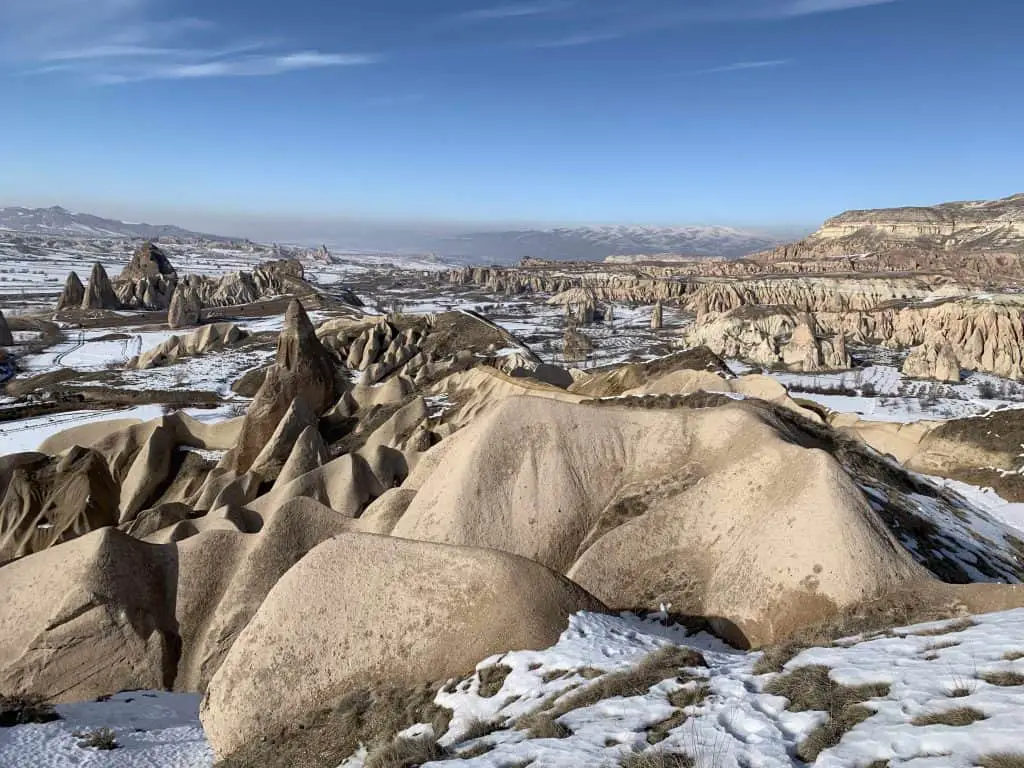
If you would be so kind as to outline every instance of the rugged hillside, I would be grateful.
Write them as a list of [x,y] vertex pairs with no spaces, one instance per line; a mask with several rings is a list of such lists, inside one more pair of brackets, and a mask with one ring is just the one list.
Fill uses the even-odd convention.
[[92,237],[118,237],[156,239],[163,237],[186,239],[229,240],[230,238],[198,233],[172,225],[154,225],[142,223],[131,223],[99,217],[94,215],[74,212],[56,206],[48,208],[32,208],[14,207],[0,208],[0,228],[27,233]]
[[680,256],[738,258],[772,246],[778,242],[762,234],[720,226],[663,228],[631,226],[596,226],[590,227],[472,233],[446,239],[437,245],[443,255],[491,263],[508,263],[529,257],[566,261],[601,261],[610,256]]
[[802,241],[759,254],[755,258],[764,261],[775,261],[869,255],[890,252],[915,252],[924,257],[930,256],[940,264],[948,261],[950,256],[967,252],[1015,252],[1024,249],[1024,193],[1003,199],[991,201],[956,202],[926,207],[909,207],[869,210],[852,210],[826,221],[822,228]]

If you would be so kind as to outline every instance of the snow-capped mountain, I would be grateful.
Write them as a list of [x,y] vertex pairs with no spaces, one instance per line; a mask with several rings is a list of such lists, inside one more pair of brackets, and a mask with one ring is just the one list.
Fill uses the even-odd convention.
[[674,254],[701,257],[739,258],[777,244],[777,240],[760,233],[719,226],[670,227],[666,228],[637,226],[588,226],[542,230],[478,232],[445,239],[437,248],[443,255],[478,261],[511,262],[526,257],[578,261],[600,261],[610,256]]
[[231,239],[197,233],[173,225],[153,225],[142,223],[131,223],[70,211],[61,207],[39,208],[7,207],[0,209],[0,229],[37,234],[86,237],[140,238],[152,239],[167,237],[189,239],[197,238],[226,240]]

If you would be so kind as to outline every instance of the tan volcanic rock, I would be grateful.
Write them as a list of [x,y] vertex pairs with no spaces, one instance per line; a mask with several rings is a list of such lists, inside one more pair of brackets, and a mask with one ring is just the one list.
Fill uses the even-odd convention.
[[961,374],[959,362],[955,352],[948,343],[932,341],[915,348],[904,362],[902,369],[903,373],[913,378],[933,379],[944,382],[959,383],[961,378]]
[[537,564],[499,552],[439,545],[364,534],[343,534],[317,547],[281,578],[239,637],[211,682],[201,713],[204,728],[219,759],[241,752],[253,739],[288,734],[289,750],[298,750],[304,735],[294,725],[372,684],[390,683],[410,686],[465,675],[484,657],[513,649],[542,649],[556,641],[573,612],[604,609],[602,605],[583,590]]
[[82,300],[81,309],[119,309],[120,301],[115,293],[111,282],[104,268],[101,263],[97,262],[93,265],[85,293]]
[[246,335],[238,326],[232,323],[212,323],[184,336],[173,335],[156,347],[129,361],[127,367],[141,370],[170,365],[187,356],[204,354],[233,346],[244,339]]
[[201,304],[198,296],[195,291],[182,285],[177,287],[172,296],[168,311],[168,326],[173,329],[193,326],[199,324],[201,313]]
[[238,445],[227,459],[227,466],[239,473],[247,471],[257,456],[264,448],[294,399],[300,398],[317,417],[336,403],[344,388],[335,368],[336,362],[320,342],[305,311],[296,299],[289,306],[279,341],[275,365],[270,368],[263,384],[253,400],[246,415]]
[[[671,602],[676,610],[727,618],[731,634],[754,643],[768,642],[791,631],[799,620],[809,620],[904,580],[924,575],[887,532],[880,529],[862,495],[830,456],[795,446],[739,402],[710,409],[657,411],[577,406],[529,397],[502,401],[426,455],[407,483],[419,491],[393,530],[394,536],[503,550],[524,556],[565,573],[613,607],[652,607]],[[663,567],[666,562],[687,562],[686,576]],[[732,579],[738,562],[743,562],[744,580]],[[764,482],[747,483],[753,467]]]
[[56,311],[61,311],[67,309],[78,309],[82,304],[85,294],[85,288],[76,272],[72,271],[66,279],[65,284],[56,306]]

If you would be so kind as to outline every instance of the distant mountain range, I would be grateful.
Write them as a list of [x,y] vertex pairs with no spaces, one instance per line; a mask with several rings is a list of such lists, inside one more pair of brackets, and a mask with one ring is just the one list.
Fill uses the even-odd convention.
[[[403,253],[432,253],[438,258],[466,263],[512,263],[528,257],[565,261],[602,261],[609,257],[635,257],[672,256],[736,258],[777,246],[782,241],[760,233],[719,226],[665,227],[624,226],[591,226],[460,233],[452,230],[442,233],[410,226],[375,225],[356,226],[330,239],[333,248]],[[226,241],[236,239],[191,231],[177,226],[126,222],[68,210],[62,207],[40,208],[0,207],[0,229],[42,235],[95,238],[197,239]]]
[[193,232],[176,226],[126,222],[70,211],[61,207],[39,208],[5,207],[0,209],[0,228],[19,232],[65,236],[157,239],[163,237],[182,239],[228,240],[232,238]]
[[718,226],[698,227],[586,226],[569,228],[480,232],[445,238],[436,244],[436,250],[441,255],[462,260],[481,262],[514,262],[526,257],[568,261],[602,261],[611,256],[644,256],[673,255],[699,257],[737,258],[778,245],[779,240],[759,233]]

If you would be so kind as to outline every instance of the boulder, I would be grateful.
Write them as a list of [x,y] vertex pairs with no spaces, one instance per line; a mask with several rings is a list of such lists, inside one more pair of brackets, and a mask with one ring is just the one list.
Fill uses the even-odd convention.
[[168,688],[172,686],[180,647],[168,580],[170,553],[143,543],[115,529],[107,528],[0,567],[0,690],[31,693],[58,701],[81,701],[126,690]]
[[85,288],[76,272],[72,271],[66,279],[65,284],[56,306],[56,311],[61,311],[67,309],[76,309],[81,307],[85,294]]
[[556,642],[570,615],[581,610],[604,610],[600,602],[575,585],[535,563],[496,551],[453,547],[347,532],[319,545],[281,578],[238,638],[210,683],[201,711],[204,729],[219,759],[243,753],[247,745],[285,735],[295,764],[306,764],[311,756],[303,754],[303,721],[361,691],[381,685],[411,686],[465,675],[487,656],[515,649],[543,649]]
[[652,311],[651,322],[651,330],[661,330],[663,327],[663,305],[659,300],[655,305]]
[[179,285],[175,290],[172,296],[168,312],[168,326],[173,329],[196,326],[200,321],[202,307],[197,293],[183,285]]
[[115,293],[111,282],[102,264],[96,261],[92,268],[87,288],[84,294],[81,305],[81,309],[119,309],[120,301]]

